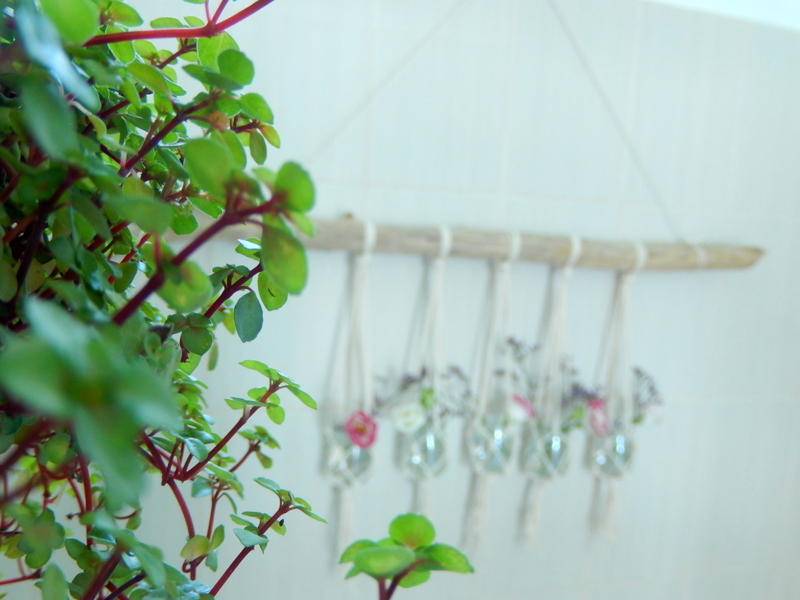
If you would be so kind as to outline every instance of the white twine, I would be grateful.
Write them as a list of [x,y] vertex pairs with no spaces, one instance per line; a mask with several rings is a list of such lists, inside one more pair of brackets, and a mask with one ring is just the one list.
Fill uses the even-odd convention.
[[353,254],[353,272],[349,326],[347,334],[345,378],[345,389],[344,410],[349,413],[359,410],[369,413],[374,404],[367,317],[368,310],[367,301],[367,273],[376,240],[376,229],[373,223],[365,221],[363,246],[361,252]]
[[[344,343],[343,372],[344,380],[341,386],[343,393],[338,403],[335,419],[339,420],[348,417],[358,410],[370,414],[374,404],[367,318],[367,274],[377,235],[375,224],[365,221],[363,246],[360,252],[353,253],[351,257],[352,273],[349,299],[350,303]],[[338,515],[334,532],[332,553],[334,561],[338,559],[338,553],[351,541],[352,503],[352,487],[356,482],[355,476],[344,471],[336,473],[342,479],[334,485],[335,499],[334,514]],[[334,446],[330,450],[338,456],[344,449]]]
[[[606,414],[613,427],[619,421],[621,429],[615,432],[624,434],[628,432],[633,420],[633,395],[632,376],[629,355],[629,330],[630,284],[636,273],[646,265],[648,258],[647,248],[642,243],[636,243],[634,247],[636,255],[635,263],[630,270],[617,272],[615,281],[614,292],[600,353],[598,357],[598,367],[596,375],[596,382],[604,386],[606,401]],[[596,473],[594,489],[590,510],[590,520],[591,530],[595,532],[607,530],[615,499],[613,478]]]
[[488,475],[484,473],[478,472],[473,470],[471,477],[469,493],[469,501],[467,506],[461,543],[462,547],[469,550],[473,550],[477,548],[480,540],[480,534],[485,517],[487,501],[488,481]]
[[427,515],[429,514],[428,503],[428,485],[427,478],[424,477],[414,480],[412,491],[412,506],[411,511],[418,514]]
[[[505,341],[510,332],[510,263],[519,257],[522,247],[522,240],[519,232],[510,232],[509,237],[509,250],[506,259],[491,262],[492,272],[489,284],[489,316],[484,343],[476,407],[471,428],[485,428],[482,418],[487,410],[492,390],[493,375],[501,342]],[[473,463],[473,469],[467,502],[462,537],[462,546],[474,549],[478,544],[482,525],[485,518],[488,481],[488,474],[478,470],[478,466]],[[508,409],[511,392],[510,378],[511,366],[510,353],[505,352],[503,357],[504,363],[504,384],[502,406],[492,407],[505,413]]]
[[449,228],[442,226],[440,230],[440,244],[438,254],[429,261],[425,315],[422,326],[420,352],[421,362],[421,367],[426,369],[430,374],[434,395],[440,391],[440,375],[443,368],[443,346],[442,317],[444,270],[446,260],[452,248],[452,234]]
[[701,244],[693,243],[691,246],[695,253],[696,257],[696,261],[695,268],[699,269],[707,267],[708,262],[708,257],[707,253],[705,249]]

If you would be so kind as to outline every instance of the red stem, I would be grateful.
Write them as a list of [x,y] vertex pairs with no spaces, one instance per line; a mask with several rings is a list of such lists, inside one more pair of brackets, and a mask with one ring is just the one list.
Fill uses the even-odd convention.
[[120,168],[119,175],[126,176],[136,164],[154,148],[158,145],[158,143],[179,125],[188,118],[190,114],[203,108],[216,101],[216,97],[213,94],[206,99],[194,105],[178,111],[172,119],[155,135],[144,143],[137,153]]
[[[232,438],[248,421],[259,407],[252,407],[239,420],[233,427],[215,446],[204,460],[199,462],[188,472],[184,471],[180,478],[181,481],[185,481],[193,477],[202,470],[202,468],[222,450]],[[279,382],[275,382],[269,387],[267,391],[260,400],[263,404],[270,396],[276,392],[280,384]]]
[[31,444],[48,425],[46,421],[40,421],[28,431],[22,440],[21,439],[16,448],[0,465],[0,474],[3,474],[20,459]]
[[417,560],[410,565],[405,569],[396,575],[392,578],[391,583],[388,589],[386,599],[390,600],[396,589],[400,581],[407,575],[415,568],[423,562],[422,560]]
[[143,571],[122,585],[118,587],[107,596],[104,600],[112,600],[117,597],[121,595],[125,597],[122,593],[137,583],[141,581],[146,577],[146,573]]
[[[115,324],[120,325],[126,322],[146,299],[163,285],[165,279],[164,272],[160,270],[150,278],[147,282],[133,298],[116,313],[112,319]],[[219,219],[213,223],[196,238],[191,242],[177,255],[170,262],[175,266],[179,266],[194,252],[212,237],[227,226],[236,220],[224,214]]]
[[103,565],[86,593],[81,598],[81,600],[93,600],[103,588],[116,567],[121,560],[119,552],[115,552]]
[[213,37],[245,19],[274,1],[272,0],[257,0],[253,4],[225,20],[218,23],[212,21],[201,27],[195,28],[178,28],[143,31],[130,31],[97,35],[85,43],[85,47],[118,42],[151,39],[183,39]]
[[184,519],[185,521],[189,538],[193,538],[195,535],[195,530],[191,514],[185,499],[177,484],[174,479],[169,479],[167,484],[171,489],[178,503]]
[[211,318],[216,311],[231,297],[237,292],[246,287],[246,285],[252,278],[263,270],[263,264],[260,263],[250,271],[247,276],[241,278],[237,282],[226,288],[204,314],[206,317]]
[[41,570],[37,568],[37,570],[27,575],[21,576],[16,578],[4,580],[0,581],[0,586],[12,584],[41,577]]
[[[225,583],[248,554],[253,551],[254,546],[243,548],[231,563],[223,574],[213,587],[209,593],[212,596],[216,596]],[[292,505],[282,503],[274,515],[265,523],[258,528],[259,535],[263,535],[276,522],[285,514],[293,509]]]

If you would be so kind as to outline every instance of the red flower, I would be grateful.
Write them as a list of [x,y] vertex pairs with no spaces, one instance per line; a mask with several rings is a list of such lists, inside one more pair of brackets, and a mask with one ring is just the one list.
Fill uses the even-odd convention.
[[376,421],[366,413],[359,411],[351,416],[346,422],[344,426],[346,432],[350,440],[353,444],[362,448],[368,448],[375,442],[378,426]]
[[610,424],[606,413],[604,401],[600,398],[594,397],[588,401],[589,412],[588,419],[590,428],[596,437],[604,437],[608,435],[610,431]]

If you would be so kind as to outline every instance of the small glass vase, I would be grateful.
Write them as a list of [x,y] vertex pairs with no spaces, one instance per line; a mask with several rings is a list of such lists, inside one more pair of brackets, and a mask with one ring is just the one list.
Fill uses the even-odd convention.
[[616,477],[625,473],[630,467],[634,449],[634,444],[631,435],[623,432],[617,432],[604,437],[592,437],[591,466],[593,471],[599,474]]
[[443,433],[440,426],[428,423],[409,434],[402,434],[399,452],[399,466],[406,476],[415,480],[435,476],[442,472],[447,462],[446,448]]
[[479,470],[489,473],[503,473],[510,461],[513,447],[513,429],[503,413],[489,413],[478,419],[473,420],[467,427],[465,440],[469,457],[474,467]]
[[528,476],[547,479],[563,475],[567,470],[569,455],[569,441],[561,431],[554,431],[532,423],[526,427],[525,438],[520,457],[520,470]]
[[363,481],[368,478],[372,461],[371,449],[360,447],[352,443],[347,433],[342,426],[336,426],[328,437],[328,446],[327,469],[329,474],[338,482],[350,485],[358,481]]

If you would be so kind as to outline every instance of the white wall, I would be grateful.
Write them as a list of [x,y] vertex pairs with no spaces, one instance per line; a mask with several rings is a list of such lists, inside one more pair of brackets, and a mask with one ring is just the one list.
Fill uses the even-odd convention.
[[[435,573],[430,584],[400,593],[399,598],[648,600],[785,599],[800,596],[800,464],[797,295],[800,291],[797,231],[800,220],[800,37],[783,31],[633,0],[562,0],[558,2],[684,235],[698,241],[762,244],[768,255],[751,271],[643,274],[634,282],[633,360],[655,374],[666,402],[662,423],[639,430],[635,468],[618,486],[614,536],[590,538],[586,529],[592,479],[575,460],[567,476],[542,492],[540,536],[532,548],[515,545],[516,513],[524,480],[515,472],[492,483],[483,547],[471,557],[478,573],[469,577]],[[348,211],[379,222],[515,229],[617,239],[668,240],[671,233],[548,4],[542,0],[404,0],[280,0],[233,33],[256,63],[259,80],[252,88],[267,96],[285,145],[269,162],[297,158],[312,171],[318,188],[317,217],[333,217]],[[308,290],[278,313],[269,314],[260,340],[246,346],[227,339],[221,366],[209,378],[212,399],[243,392],[258,381],[235,363],[256,357],[291,374],[321,401],[345,273],[344,255],[313,253]],[[264,556],[251,556],[220,598],[376,598],[369,582],[341,582],[344,573],[329,567],[328,528],[292,514],[286,538],[275,537]],[[374,260],[372,316],[376,371],[399,366],[421,273],[419,260],[381,255]],[[320,435],[314,413],[288,401],[287,423],[272,429],[284,445],[271,476],[330,516],[330,489],[318,471]],[[486,265],[454,259],[447,272],[447,358],[468,365],[486,280]],[[391,442],[386,435],[378,446],[378,469],[357,495],[354,537],[381,537],[391,517],[409,508],[409,486],[391,466]],[[589,377],[611,288],[611,273],[578,271],[570,291],[570,334],[577,365]],[[432,487],[431,515],[444,542],[457,543],[469,470],[456,459]],[[542,298],[545,266],[517,265],[514,269],[514,325],[521,336],[533,337]],[[180,521],[167,496],[149,511],[161,515],[160,530]],[[254,485],[244,509],[269,510],[268,499]],[[219,244],[214,263],[231,260]],[[451,448],[458,446],[458,430],[451,428]]]

